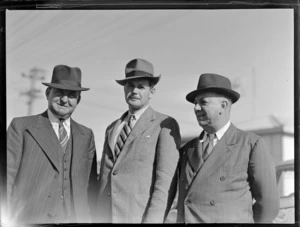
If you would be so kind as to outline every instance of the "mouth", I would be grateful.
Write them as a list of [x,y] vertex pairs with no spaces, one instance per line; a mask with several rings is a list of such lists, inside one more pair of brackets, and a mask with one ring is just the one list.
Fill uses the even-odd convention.
[[139,100],[139,98],[137,97],[129,97],[129,100]]
[[62,104],[58,104],[59,107],[62,108],[68,108],[68,106]]
[[204,113],[196,112],[196,116],[197,118],[202,120],[206,119],[206,114]]

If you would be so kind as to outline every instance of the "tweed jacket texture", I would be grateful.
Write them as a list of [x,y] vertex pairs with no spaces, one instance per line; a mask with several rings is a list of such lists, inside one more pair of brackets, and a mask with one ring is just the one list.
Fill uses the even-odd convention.
[[127,116],[128,112],[124,113],[123,116],[115,121],[107,128],[105,142],[103,149],[100,172],[100,190],[98,202],[98,222],[117,223],[162,223],[167,212],[167,207],[171,182],[175,174],[176,168],[178,162],[180,142],[180,136],[179,127],[177,123],[173,118],[155,111],[149,106],[136,123],[128,137],[122,150],[117,158],[115,157],[113,141],[115,131],[125,117]]

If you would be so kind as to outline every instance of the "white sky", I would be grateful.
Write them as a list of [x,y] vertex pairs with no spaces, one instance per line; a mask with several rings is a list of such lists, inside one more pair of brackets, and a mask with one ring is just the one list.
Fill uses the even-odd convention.
[[[192,105],[185,100],[185,95],[196,88],[200,74],[208,72],[216,73],[229,77],[233,83],[241,85],[236,89],[241,95],[240,101],[233,105],[231,121],[238,126],[273,115],[286,126],[293,128],[294,109],[293,54],[294,56],[293,9],[251,9],[245,10],[112,10],[68,11],[64,10],[52,11],[7,11],[6,25],[7,91],[7,127],[13,117],[26,115],[28,108],[26,104],[28,98],[19,94],[28,90],[31,82],[20,74],[29,74],[30,69],[36,67],[45,70],[45,82],[50,82],[53,68],[57,63],[82,68],[82,86],[91,89],[82,93],[82,100],[73,114],[73,119],[93,129],[95,134],[97,151],[101,153],[104,140],[104,133],[107,126],[127,110],[122,87],[114,81],[125,77],[124,73],[126,63],[134,58],[143,58],[153,63],[155,75],[162,74],[161,79],[156,88],[156,93],[151,103],[152,107],[175,118],[179,123],[182,136],[199,134],[201,130],[195,118]],[[46,87],[39,80],[34,87],[41,90],[41,98],[35,100],[32,114],[38,114],[46,110],[47,102],[44,94]]]

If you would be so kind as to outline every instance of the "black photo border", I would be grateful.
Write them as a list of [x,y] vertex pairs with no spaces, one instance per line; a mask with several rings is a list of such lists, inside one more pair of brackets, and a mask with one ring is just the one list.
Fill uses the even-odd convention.
[[189,1],[185,0],[177,1],[160,1],[156,0],[152,1],[136,0],[108,0],[104,1],[100,0],[73,0],[65,1],[53,0],[49,1],[3,0],[0,3],[0,142],[1,146],[0,155],[0,191],[1,205],[0,216],[5,208],[6,194],[6,131],[7,127],[6,120],[6,45],[6,25],[5,11],[7,10],[109,10],[114,9],[118,10],[139,9],[154,9],[152,10],[166,9],[170,10],[175,9],[187,9],[191,10],[200,9],[284,9],[293,9],[294,15],[294,125],[295,169],[295,223],[290,226],[298,226],[300,222],[299,197],[300,192],[299,187],[300,177],[299,173],[300,149],[299,145],[300,131],[300,124],[299,120],[300,108],[300,78],[299,74],[300,70],[300,59],[299,55],[300,51],[299,41],[300,35],[299,25],[300,21],[299,7],[300,3],[296,0],[251,1],[227,1],[223,0]]

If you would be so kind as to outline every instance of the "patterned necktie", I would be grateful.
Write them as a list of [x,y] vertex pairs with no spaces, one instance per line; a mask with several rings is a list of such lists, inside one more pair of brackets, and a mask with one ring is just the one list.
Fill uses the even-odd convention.
[[67,132],[64,126],[63,125],[63,121],[65,120],[61,119],[60,118],[59,127],[59,140],[62,147],[65,152],[66,146],[67,148],[68,137]]
[[215,134],[205,134],[207,135],[206,139],[203,143],[203,153],[202,155],[203,161],[207,161],[206,160],[210,154],[213,148],[213,141],[215,137]]
[[121,131],[117,139],[115,147],[115,153],[116,157],[118,157],[125,143],[125,142],[129,135],[131,131],[133,126],[133,122],[132,122],[135,118],[135,116],[133,115],[131,115],[128,120],[124,125],[124,126]]

